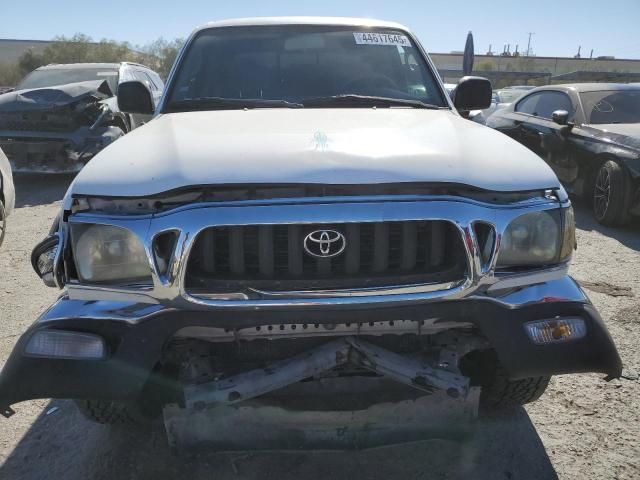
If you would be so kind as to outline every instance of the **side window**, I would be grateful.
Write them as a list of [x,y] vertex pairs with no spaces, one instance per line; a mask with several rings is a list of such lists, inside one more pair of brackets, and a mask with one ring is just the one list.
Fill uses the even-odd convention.
[[130,67],[126,67],[121,69],[121,75],[120,73],[119,83],[122,83],[128,81],[137,80],[137,79],[134,75],[134,69],[133,71]]
[[570,98],[565,93],[553,91],[546,92],[542,92],[540,99],[536,107],[537,112],[537,116],[548,119],[552,119],[552,113],[557,110],[566,110],[572,117],[574,110]]
[[144,84],[148,86],[149,89],[153,91],[158,90],[150,79],[148,75],[147,75],[143,72],[139,70],[134,70],[133,72],[136,79],[140,81]]
[[526,97],[517,104],[515,111],[522,113],[529,114],[538,117],[548,119],[552,119],[552,113],[557,110],[565,110],[569,112],[571,117],[575,111],[570,99],[565,93],[554,91],[541,91]]
[[164,88],[164,83],[158,74],[152,71],[151,71],[147,73],[151,78],[153,82],[159,90],[163,90]]
[[148,72],[143,72],[144,76],[147,77],[148,80],[153,91],[158,91],[159,89],[158,85],[156,83],[152,77]]
[[532,115],[536,115],[536,109],[541,93],[536,93],[526,97],[519,101],[515,108],[515,111],[521,113]]

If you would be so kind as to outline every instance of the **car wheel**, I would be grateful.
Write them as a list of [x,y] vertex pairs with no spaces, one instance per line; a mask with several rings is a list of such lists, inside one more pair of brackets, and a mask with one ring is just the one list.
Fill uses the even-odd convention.
[[607,226],[620,226],[627,218],[628,179],[626,171],[616,161],[610,160],[604,163],[596,173],[593,192],[593,207],[594,215],[598,222]]
[[1,198],[0,200],[0,246],[1,246],[4,240],[5,235],[6,231],[6,218],[4,204]]

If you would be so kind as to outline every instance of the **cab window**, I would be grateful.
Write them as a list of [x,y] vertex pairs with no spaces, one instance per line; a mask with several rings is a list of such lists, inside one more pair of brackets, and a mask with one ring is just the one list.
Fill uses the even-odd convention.
[[565,93],[553,91],[549,91],[547,92],[541,92],[539,101],[536,106],[536,116],[548,119],[552,119],[552,113],[557,110],[564,110],[572,114],[574,110],[570,98]]
[[541,93],[535,93],[524,98],[516,105],[515,110],[517,112],[530,115],[536,115],[536,109]]

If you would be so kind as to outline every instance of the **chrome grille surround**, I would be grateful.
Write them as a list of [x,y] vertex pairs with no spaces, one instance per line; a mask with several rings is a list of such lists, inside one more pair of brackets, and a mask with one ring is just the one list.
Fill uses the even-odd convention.
[[[114,225],[128,229],[140,238],[147,252],[153,283],[146,285],[111,286],[82,284],[72,279],[67,282],[68,296],[73,299],[98,300],[128,300],[186,308],[269,308],[352,305],[423,302],[432,300],[461,298],[499,287],[500,282],[509,281],[509,288],[535,283],[531,276],[544,275],[547,280],[565,275],[568,267],[564,264],[536,271],[500,274],[494,271],[502,234],[512,220],[525,213],[569,206],[569,202],[546,196],[506,205],[489,204],[461,197],[416,195],[412,196],[387,196],[284,199],[190,204],[157,214],[118,216],[110,214],[83,212],[72,215],[68,222]],[[185,289],[185,278],[189,256],[197,235],[211,226],[275,225],[282,224],[328,224],[358,222],[419,221],[438,220],[451,222],[459,232],[463,241],[467,263],[467,275],[461,280],[439,284],[430,283],[330,290],[290,291],[247,290],[229,293],[196,295]],[[177,245],[165,274],[158,273],[152,247],[155,237],[169,231],[178,232]],[[495,232],[490,254],[484,262],[474,225],[478,223],[489,225]]]

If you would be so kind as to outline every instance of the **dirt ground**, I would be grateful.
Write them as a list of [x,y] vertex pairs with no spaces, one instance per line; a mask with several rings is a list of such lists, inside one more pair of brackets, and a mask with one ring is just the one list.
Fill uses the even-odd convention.
[[[480,420],[475,437],[463,442],[435,440],[357,452],[208,453],[177,455],[168,449],[162,429],[136,430],[100,426],[84,420],[70,401],[44,400],[25,402],[16,406],[17,413],[10,419],[0,418],[0,479],[30,479],[48,478],[81,479],[147,479],[188,478],[193,479],[335,479],[420,478],[529,479],[640,478],[640,381],[626,379],[604,382],[600,374],[555,377],[545,395],[536,404]],[[607,229],[594,222],[585,207],[577,205],[578,246],[571,274],[588,286],[589,295],[605,319],[618,347],[626,369],[632,373],[640,370],[640,223],[624,229]],[[46,288],[31,270],[29,257],[32,247],[48,230],[71,178],[17,178],[17,208],[9,222],[9,232],[0,253],[0,366],[4,364],[17,338],[28,326],[59,295],[56,290]]]

